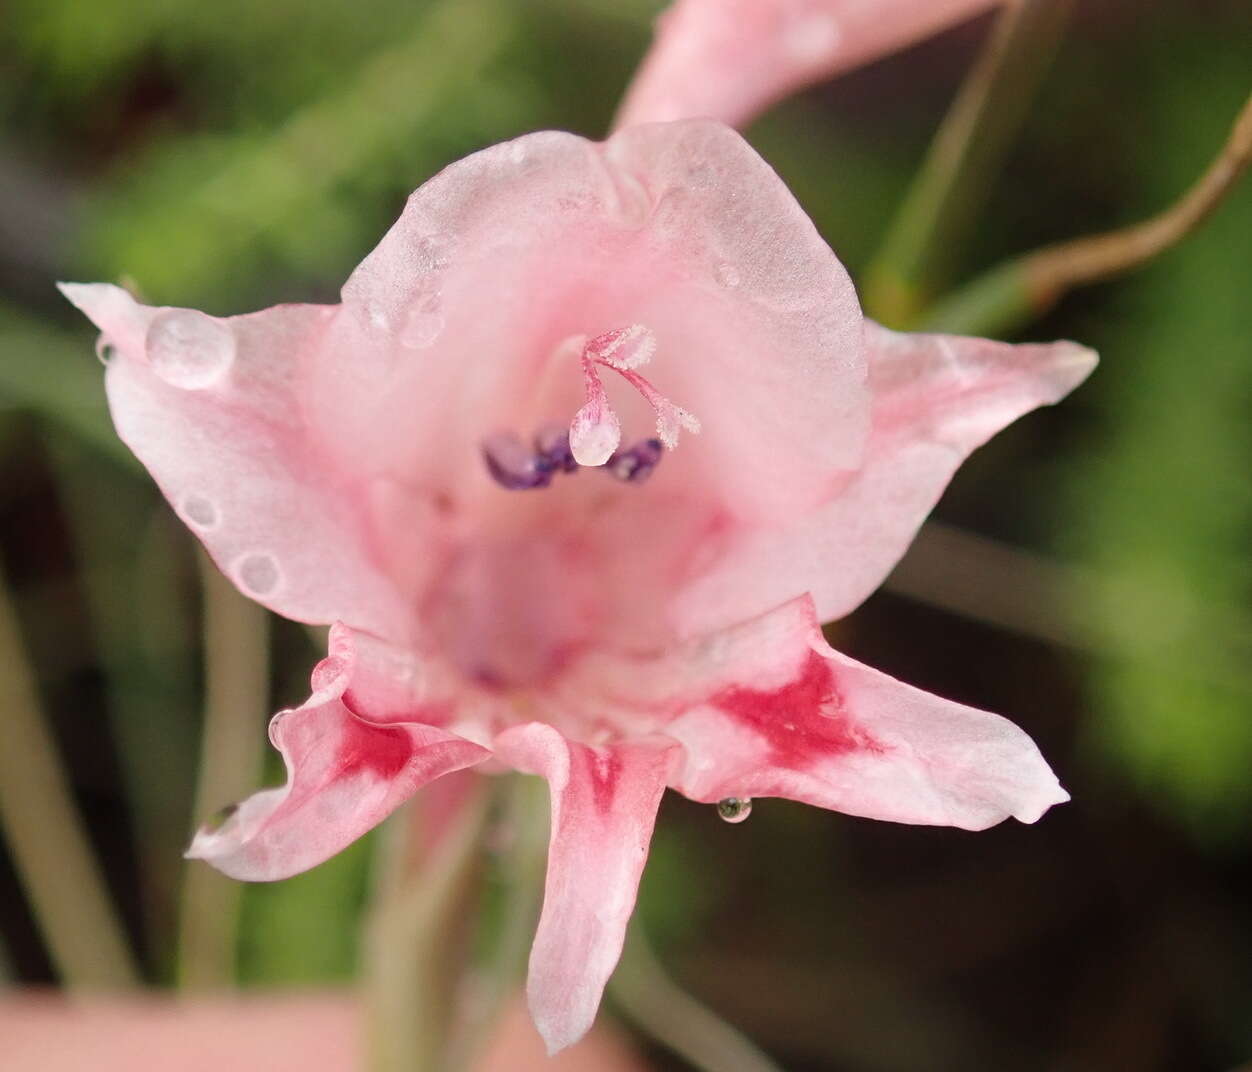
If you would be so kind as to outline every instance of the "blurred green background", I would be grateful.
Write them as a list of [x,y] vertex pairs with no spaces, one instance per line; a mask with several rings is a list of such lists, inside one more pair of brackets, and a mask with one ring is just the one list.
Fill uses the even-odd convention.
[[[1134,276],[1072,295],[1023,337],[1071,337],[1098,348],[1104,361],[1093,380],[1060,408],[1030,416],[974,456],[892,583],[834,630],[844,651],[924,688],[1007,715],[1034,735],[1075,798],[1034,828],[1010,824],[983,834],[876,824],[768,800],[736,827],[671,794],[662,811],[640,912],[673,973],[791,1069],[1229,1070],[1252,1057],[1252,302],[1252,192],[1244,188],[1195,236]],[[406,194],[445,163],[496,140],[551,126],[600,137],[647,39],[656,0],[345,0],[195,3],[191,0],[7,0],[0,38],[0,550],[42,699],[113,894],[152,984],[173,981],[182,850],[191,827],[203,690],[200,590],[194,544],[110,430],[90,328],[53,290],[53,280],[126,280],[149,300],[233,314],[285,300],[328,300],[397,214]],[[1252,10],[1244,0],[1080,0],[1054,63],[953,271],[958,279],[1041,243],[1138,220],[1172,200],[1210,160],[1250,87]],[[868,263],[989,23],[983,18],[785,103],[748,131],[856,276]],[[350,979],[372,844],[367,840],[305,877],[245,891],[238,971],[248,986]],[[0,972],[14,983],[53,983],[57,976],[10,860],[0,852]],[[273,701],[255,722],[258,751],[269,709],[301,700],[317,647],[299,626],[273,621]]]

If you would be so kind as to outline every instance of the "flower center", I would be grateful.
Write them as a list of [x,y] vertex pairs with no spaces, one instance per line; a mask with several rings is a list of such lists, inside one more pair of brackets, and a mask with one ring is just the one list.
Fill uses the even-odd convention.
[[[674,449],[682,429],[698,434],[701,424],[692,414],[670,401],[637,370],[651,360],[657,349],[656,337],[646,326],[635,324],[590,338],[575,337],[560,345],[558,353],[579,352],[586,400],[567,428],[552,424],[540,430],[529,447],[512,433],[498,433],[487,438],[482,447],[487,470],[496,482],[511,491],[547,487],[559,472],[573,473],[580,467],[604,467],[609,474],[627,483],[643,483],[660,462],[664,449]],[[643,397],[656,414],[656,435],[621,450],[621,424],[611,404],[598,369],[604,367],[617,373]]]

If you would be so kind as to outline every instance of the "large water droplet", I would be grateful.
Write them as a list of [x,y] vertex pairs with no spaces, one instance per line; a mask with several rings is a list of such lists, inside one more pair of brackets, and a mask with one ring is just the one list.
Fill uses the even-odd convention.
[[230,328],[220,321],[194,310],[171,310],[160,314],[152,321],[147,333],[146,344],[148,357],[154,372],[171,385],[184,389],[202,389],[215,383],[228,371],[235,358],[236,349],[235,338]]
[[182,501],[182,513],[188,522],[201,529],[212,529],[219,523],[219,514],[216,506],[211,500],[204,496],[196,494],[188,494]]
[[739,271],[734,265],[724,261],[716,266],[714,274],[718,284],[728,289],[732,289],[740,285],[741,277]]
[[96,342],[95,351],[98,358],[101,363],[107,366],[116,354],[116,348],[112,343],[107,340],[105,336],[101,335]]
[[237,581],[246,593],[255,597],[261,597],[274,593],[279,587],[283,578],[277,562],[273,556],[267,553],[254,552],[244,555],[237,563],[234,571]]
[[748,798],[728,797],[718,801],[716,805],[718,816],[726,822],[734,824],[744,822],[749,816],[752,809],[752,800]]

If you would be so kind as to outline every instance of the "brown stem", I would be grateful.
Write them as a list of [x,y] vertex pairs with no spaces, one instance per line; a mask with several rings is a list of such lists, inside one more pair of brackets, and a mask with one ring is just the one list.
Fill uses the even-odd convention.
[[919,329],[952,333],[998,335],[1013,331],[1046,312],[1069,290],[1129,272],[1179,243],[1220,206],[1252,162],[1252,98],[1250,94],[1213,163],[1177,201],[1156,216],[1134,225],[1101,234],[1062,242],[1012,260],[989,271],[941,301],[922,317]]
[[1252,162],[1252,99],[1249,95],[1221,151],[1209,167],[1181,198],[1156,216],[1135,225],[1099,235],[1063,242],[1037,251],[1026,259],[1024,269],[1034,302],[1041,307],[1050,306],[1068,289],[1097,282],[1133,269],[1181,241],[1214,212]]

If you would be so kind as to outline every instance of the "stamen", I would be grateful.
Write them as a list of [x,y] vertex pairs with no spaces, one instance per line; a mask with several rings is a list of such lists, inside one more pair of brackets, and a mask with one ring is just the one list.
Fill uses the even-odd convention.
[[529,451],[513,433],[497,433],[487,438],[481,446],[488,471],[494,480],[503,487],[510,490],[522,490],[547,487],[551,480],[556,467],[546,456]]
[[606,463],[605,468],[615,477],[623,481],[637,484],[642,483],[648,478],[659,463],[664,453],[664,446],[659,439],[647,439],[624,451],[615,453]]
[[548,462],[554,471],[558,470],[568,473],[576,472],[579,467],[570,446],[569,430],[566,426],[554,423],[545,425],[537,432],[534,440],[535,448],[540,457]]

